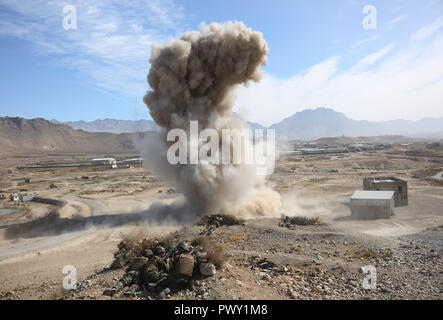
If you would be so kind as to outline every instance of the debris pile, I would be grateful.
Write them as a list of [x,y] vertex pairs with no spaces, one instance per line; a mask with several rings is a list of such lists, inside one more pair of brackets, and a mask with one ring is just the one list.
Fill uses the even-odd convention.
[[126,273],[113,287],[104,291],[104,295],[112,296],[126,289],[122,296],[129,297],[141,296],[151,299],[162,299],[173,293],[186,289],[193,290],[193,280],[215,275],[217,269],[221,268],[226,258],[222,246],[216,243],[207,237],[199,237],[193,240],[190,245],[184,240],[175,245],[173,236],[161,240],[146,238],[141,240],[140,237],[127,237],[118,244],[118,251],[114,254],[115,258],[111,266],[112,269],[126,267]]

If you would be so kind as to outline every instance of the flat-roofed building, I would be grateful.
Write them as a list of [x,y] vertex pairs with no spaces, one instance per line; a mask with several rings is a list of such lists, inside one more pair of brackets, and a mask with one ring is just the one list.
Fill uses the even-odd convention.
[[130,159],[126,159],[121,162],[124,164],[143,164],[143,159],[141,158],[132,158]]
[[351,197],[350,207],[352,217],[359,219],[389,219],[394,213],[395,202],[394,198],[395,192],[393,191],[367,191],[359,190],[354,193]]
[[117,168],[117,162],[115,158],[95,158],[97,159],[92,159],[92,165],[97,166],[109,166],[112,168]]
[[395,177],[368,177],[363,180],[363,190],[384,191],[394,191],[395,193],[394,200],[395,198],[395,205],[396,207],[408,205],[408,190],[407,181],[399,179]]

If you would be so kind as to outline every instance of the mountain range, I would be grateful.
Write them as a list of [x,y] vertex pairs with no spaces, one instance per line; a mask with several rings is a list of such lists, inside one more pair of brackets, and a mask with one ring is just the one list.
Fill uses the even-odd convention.
[[[344,114],[328,108],[318,108],[315,109],[298,112],[287,118],[268,127],[275,130],[278,138],[286,140],[313,140],[325,137],[348,136],[352,137],[365,136],[394,135],[399,135],[424,138],[435,138],[439,139],[443,138],[443,118],[424,118],[418,121],[401,120],[397,120],[374,122],[363,120],[354,120],[349,118]],[[129,133],[144,131],[155,131],[159,129],[152,120],[126,120],[104,119],[105,120],[64,122],[72,128],[92,132]],[[265,127],[257,123],[247,122],[251,129],[264,129]]]
[[130,134],[94,133],[74,129],[67,125],[53,123],[41,118],[30,119],[30,120],[17,117],[0,117],[0,154],[18,154],[32,152],[37,152],[72,153],[76,152],[89,153],[110,153],[133,152],[135,149],[133,138]]
[[53,118],[50,122],[67,125],[75,129],[90,132],[105,132],[118,134],[123,133],[128,133],[148,131],[154,131],[158,130],[157,125],[151,120],[125,120],[107,119],[90,121],[90,122],[81,120],[79,121],[59,122]]
[[[83,121],[69,122],[65,124],[40,118],[30,119],[25,119],[18,117],[0,117],[0,154],[6,154],[39,153],[43,152],[60,153],[89,153],[100,154],[137,152],[136,141],[141,141],[145,136],[158,134],[158,127],[150,120],[140,120],[136,121],[107,119],[89,122]],[[287,140],[322,141],[321,138],[329,143],[349,139],[363,141],[377,139],[385,141],[408,141],[411,139],[403,137],[443,139],[443,119],[424,118],[418,121],[395,120],[391,121],[377,122],[362,121],[349,119],[345,115],[326,108],[319,108],[314,110],[305,110],[297,113],[269,127],[276,130],[277,138]],[[266,128],[259,124],[248,122],[249,128],[254,129]],[[79,128],[81,126],[85,129],[77,130],[72,127]],[[111,132],[96,132],[98,131],[113,131]]]
[[279,138],[290,140],[296,139],[303,140],[313,140],[325,137],[348,136],[352,137],[365,136],[396,135],[400,135],[412,137],[431,138],[443,138],[443,118],[424,118],[417,121],[401,120],[397,120],[374,122],[363,120],[357,120],[349,119],[345,114],[326,108],[319,108],[312,110],[305,110],[297,113],[269,127],[276,130],[276,134]]

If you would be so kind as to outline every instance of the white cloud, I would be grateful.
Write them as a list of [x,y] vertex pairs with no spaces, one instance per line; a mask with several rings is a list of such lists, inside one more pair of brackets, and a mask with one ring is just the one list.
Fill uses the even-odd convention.
[[[436,33],[443,25],[443,16],[434,22],[422,28],[412,35],[409,47],[403,49],[391,44],[361,59],[345,69],[339,68],[348,55],[332,57],[287,79],[279,79],[267,74],[260,83],[253,83],[247,88],[238,88],[237,108],[248,111],[247,116],[251,121],[269,125],[306,108],[331,107],[356,119],[382,120],[397,118],[416,119],[426,116],[443,116],[443,57],[443,38],[437,36],[431,41],[417,42]],[[98,90],[121,93],[139,101],[147,88],[146,77],[151,44],[166,41],[172,36],[181,34],[185,18],[181,7],[170,0],[134,0],[129,7],[116,0],[75,0],[77,8],[78,30],[64,30],[62,26],[63,19],[62,8],[73,1],[65,0],[0,0],[0,36],[10,36],[28,41],[34,45],[39,54],[51,54],[58,58],[57,63],[87,75],[88,82]],[[351,45],[351,49],[379,39],[381,35],[377,34],[368,38],[360,40]],[[394,24],[404,20],[406,16],[399,16],[388,22]]]
[[344,58],[334,57],[314,66],[306,73],[300,73],[289,79],[278,79],[268,74],[264,78],[260,83],[254,83],[247,87],[238,87],[236,107],[245,111],[245,116],[248,120],[266,125],[270,125],[306,108],[329,107],[344,113],[351,118],[372,120],[407,119],[416,120],[426,116],[437,117],[443,117],[443,50],[443,37],[437,37],[432,43],[422,47],[410,46],[401,50],[392,44],[373,54],[367,56],[346,69],[338,69],[339,65]]
[[374,64],[388,54],[395,46],[395,44],[390,44],[382,49],[365,57],[358,62],[352,69],[353,71],[360,70],[364,69]]
[[374,41],[380,38],[381,37],[380,34],[376,34],[372,36],[355,42],[351,45],[351,48],[355,48],[367,43]]
[[407,20],[408,15],[404,14],[399,16],[398,16],[390,20],[388,23],[389,26],[392,26],[400,22],[405,20],[406,18]]
[[413,42],[422,40],[430,36],[441,28],[443,27],[443,16],[441,16],[432,23],[425,26],[420,29],[411,36],[411,41],[413,41]]
[[[137,98],[139,101],[148,87],[146,80],[151,45],[156,42],[166,42],[170,36],[181,32],[180,27],[184,18],[182,8],[171,0],[132,0],[129,7],[118,1],[112,0],[96,0],[92,1],[80,0],[74,2],[65,0],[50,1],[44,0],[0,0],[0,35],[15,37],[28,41],[33,44],[38,53],[43,55],[56,54],[54,61],[75,71],[84,72],[91,85]],[[63,25],[64,16],[62,12],[63,7],[68,4],[75,4],[77,11],[77,30],[64,30]]]

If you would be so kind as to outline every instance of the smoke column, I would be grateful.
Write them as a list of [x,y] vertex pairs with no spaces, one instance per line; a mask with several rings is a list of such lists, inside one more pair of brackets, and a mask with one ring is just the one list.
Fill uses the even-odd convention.
[[[266,184],[265,177],[257,175],[254,166],[242,164],[212,164],[204,162],[192,165],[170,165],[166,159],[166,150],[169,146],[166,142],[166,137],[169,130],[179,127],[189,133],[190,120],[198,120],[199,131],[208,128],[216,129],[219,134],[221,146],[222,129],[243,129],[243,123],[231,115],[235,99],[233,92],[236,86],[240,84],[247,85],[249,81],[259,82],[263,73],[259,68],[267,62],[268,47],[261,32],[252,31],[241,22],[229,22],[224,24],[200,25],[200,31],[186,32],[181,37],[162,46],[153,45],[150,61],[151,66],[147,79],[151,88],[144,97],[144,102],[148,107],[153,120],[162,128],[161,141],[149,145],[149,149],[144,152],[145,161],[148,167],[176,182],[185,199],[186,213],[195,215],[212,214],[222,211],[242,217],[265,216],[276,216],[281,206],[280,195]],[[203,141],[193,141],[201,146]],[[246,141],[246,148],[252,142]]]

